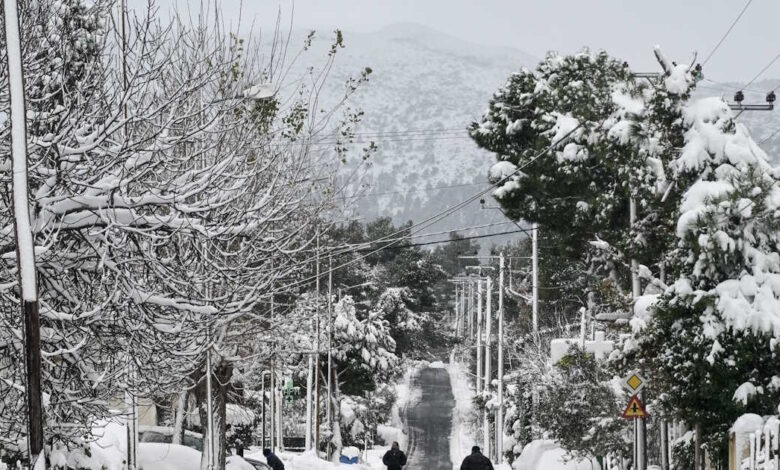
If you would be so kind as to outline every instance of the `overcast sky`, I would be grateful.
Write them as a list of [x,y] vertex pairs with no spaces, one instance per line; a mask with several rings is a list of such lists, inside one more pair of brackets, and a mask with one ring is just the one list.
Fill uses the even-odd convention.
[[[542,57],[546,51],[574,52],[584,45],[597,49],[605,49],[612,55],[627,60],[636,71],[658,71],[651,48],[658,43],[671,59],[688,62],[697,50],[700,60],[708,55],[745,5],[745,0],[428,0],[295,0],[294,5],[294,27],[330,30],[338,27],[346,32],[372,32],[397,22],[415,22],[477,44],[508,46]],[[705,67],[705,76],[715,81],[750,80],[780,52],[780,30],[776,27],[780,14],[780,0],[754,0],[730,35]],[[293,0],[243,0],[244,22],[253,16],[259,26],[271,25],[280,7],[287,22],[293,7]],[[222,9],[228,19],[237,17],[242,0],[222,0]],[[780,59],[761,77],[780,78]],[[174,0],[157,0],[163,9]]]

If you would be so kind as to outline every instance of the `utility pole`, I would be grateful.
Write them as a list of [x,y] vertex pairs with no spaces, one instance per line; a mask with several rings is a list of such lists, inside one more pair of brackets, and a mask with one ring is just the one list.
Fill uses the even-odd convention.
[[[646,419],[635,420],[636,438],[636,466],[637,470],[645,470],[646,466]],[[638,272],[638,261],[632,256],[631,262],[632,297],[635,301],[641,294],[641,287]],[[632,230],[636,221],[636,202],[632,195],[629,202],[629,220],[630,230]],[[640,397],[644,400],[644,396]]]
[[[212,363],[211,346],[210,323],[209,321],[206,340],[207,341],[206,362],[206,376],[207,398],[207,436],[208,470],[214,470],[215,457],[214,432],[213,425],[214,421],[213,416],[212,372]],[[128,449],[131,447],[128,444]]]
[[468,314],[469,338],[469,339],[473,339],[473,302],[474,292],[473,281],[469,281],[469,291]]
[[[484,391],[485,395],[490,394],[490,377],[491,379],[490,364],[489,339],[486,339],[485,362],[485,366]],[[490,455],[490,431],[487,408],[483,413],[483,443],[486,455]],[[487,289],[486,296],[486,322],[488,326],[490,324],[490,320],[492,308],[492,279],[487,275],[486,282]]]
[[460,282],[460,306],[458,330],[457,334],[458,338],[462,338],[465,333],[465,318],[467,306],[466,287],[465,281]]
[[[327,396],[326,413],[328,428],[332,433],[332,390],[333,368],[332,359],[333,323],[332,294],[333,273],[332,262],[332,255],[329,253],[328,262],[328,347],[328,353]],[[327,459],[330,460],[331,444],[329,441],[327,451]]]
[[281,451],[285,450],[284,449],[283,432],[283,419],[284,399],[282,391],[280,386],[277,386],[277,390],[273,391],[276,395],[276,400],[278,404],[277,408],[276,425],[277,448]]
[[305,445],[306,451],[311,450],[312,446],[312,390],[313,382],[312,378],[313,360],[313,356],[310,352],[308,355],[307,392],[306,399],[306,422]]
[[454,281],[455,293],[455,334],[458,338],[460,334],[460,319],[461,303],[460,284]]
[[270,416],[269,429],[269,448],[273,451],[275,447],[276,425],[276,416],[275,401],[276,401],[274,360],[272,357],[271,362],[271,368],[269,388],[270,389],[269,396],[269,412]]
[[501,252],[499,262],[499,285],[498,294],[499,298],[498,313],[498,357],[497,361],[498,401],[498,406],[496,412],[496,459],[499,464],[503,461],[503,433],[504,420],[503,416],[504,402],[503,390],[504,358],[503,354],[504,332],[504,282],[505,260],[503,252]]
[[483,301],[483,286],[482,281],[478,279],[477,281],[477,323],[476,327],[477,333],[476,344],[477,342],[476,377],[476,390],[479,392],[482,388],[482,333],[483,311],[482,307]]
[[314,363],[314,417],[313,421],[314,429],[314,441],[313,445],[316,453],[319,457],[319,448],[318,448],[320,429],[320,382],[319,378],[320,364],[320,352],[321,346],[320,335],[320,234],[319,227],[317,231],[316,248],[316,280],[315,285],[316,292],[315,296],[316,306],[316,342],[315,340],[316,355]]
[[538,341],[539,326],[538,315],[538,235],[539,227],[537,223],[534,223],[532,227],[532,322],[535,341]]

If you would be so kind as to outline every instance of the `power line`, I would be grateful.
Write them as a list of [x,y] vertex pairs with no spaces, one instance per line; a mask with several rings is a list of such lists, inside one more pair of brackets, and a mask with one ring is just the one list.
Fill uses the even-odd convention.
[[[433,241],[393,246],[387,249],[402,249],[412,247],[426,246],[430,245],[467,240],[480,239],[516,233],[524,233],[520,230],[508,230],[508,231],[470,236],[456,239],[450,239]],[[367,249],[354,250],[361,253]]]
[[765,143],[773,138],[777,135],[780,134],[780,128],[778,128],[768,136],[759,142],[759,145],[761,145]]
[[704,78],[703,80],[711,83],[718,86],[697,85],[697,88],[703,88],[716,89],[724,91],[734,92],[742,90],[743,91],[748,91],[758,93],[764,93],[764,91],[750,88],[746,87],[739,87],[733,86],[723,82],[719,82],[708,78]]
[[391,136],[402,135],[428,135],[445,134],[466,133],[469,131],[465,128],[428,129],[414,129],[394,131],[376,131],[356,132],[352,135],[361,136],[372,136],[377,135],[382,136],[387,135]]
[[715,53],[723,43],[728,36],[751,4],[753,0],[748,0],[738,15],[713,49],[702,63],[702,65],[706,65],[708,61],[712,58]]
[[[494,188],[492,187],[480,191],[464,200],[452,207],[430,217],[419,224],[419,231],[439,221],[457,211],[491,191]],[[558,140],[539,152],[496,183],[495,186],[501,185],[514,176],[523,169],[529,166],[548,152],[570,137],[573,133],[582,127],[582,123],[580,123],[570,130]],[[320,275],[324,275],[342,268],[349,266],[383,250],[387,249],[401,241],[397,240],[382,246],[363,255],[331,268]],[[307,284],[317,279],[317,274],[285,285],[285,289],[288,289]],[[396,232],[393,237],[408,231],[409,235],[417,233],[405,228]],[[283,292],[279,290],[271,292],[271,294]],[[385,236],[385,240],[391,237]],[[375,242],[381,242],[381,239]]]
[[765,67],[761,69],[761,71],[746,84],[745,87],[746,88],[752,84],[754,82],[770,67],[779,59],[780,59],[780,53],[778,53]]
[[350,199],[358,199],[367,197],[391,195],[412,193],[433,191],[436,190],[457,188],[461,187],[478,186],[489,184],[486,182],[482,182],[478,183],[463,183],[448,185],[425,188],[418,188],[405,191],[401,190],[377,193],[372,193],[358,194],[346,197]]

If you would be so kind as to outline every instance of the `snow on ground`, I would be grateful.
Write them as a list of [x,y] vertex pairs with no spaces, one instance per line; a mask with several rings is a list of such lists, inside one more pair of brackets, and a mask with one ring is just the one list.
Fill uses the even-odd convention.
[[408,367],[402,379],[396,386],[396,400],[391,410],[391,416],[389,425],[380,425],[377,430],[380,436],[388,445],[393,441],[398,441],[401,449],[407,449],[408,443],[408,435],[404,432],[405,424],[405,411],[408,407],[418,403],[421,398],[421,391],[412,386],[412,380],[422,366],[422,363],[416,363]]
[[[353,465],[347,464],[330,462],[318,457],[313,450],[303,453],[279,452],[275,454],[283,461],[286,470],[374,470],[385,469],[381,464],[381,456],[384,452],[378,456],[379,467],[372,465],[370,466],[362,463]],[[259,448],[252,448],[249,452],[245,453],[246,457],[264,462],[267,462]],[[379,454],[380,449],[371,449],[369,452],[369,463],[376,463],[376,456],[372,454]]]
[[512,466],[516,470],[600,470],[600,466],[597,460],[577,459],[572,459],[566,455],[566,451],[553,441],[549,440],[535,440],[525,446],[521,455],[515,461]]
[[[201,460],[201,452],[192,448],[186,446],[166,443],[139,443],[138,450],[138,468],[145,470],[190,470],[199,468]],[[227,457],[226,470],[255,470],[253,466],[247,462],[241,457],[233,455]]]
[[450,457],[454,468],[458,469],[464,458],[470,454],[472,445],[477,442],[474,431],[476,420],[473,409],[474,390],[468,377],[465,366],[455,361],[454,350],[446,367],[449,374],[455,403],[450,440]]

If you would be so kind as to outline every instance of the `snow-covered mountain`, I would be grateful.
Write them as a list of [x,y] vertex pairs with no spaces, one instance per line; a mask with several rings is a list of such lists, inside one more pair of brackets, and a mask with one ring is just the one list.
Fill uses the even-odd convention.
[[[533,67],[539,60],[519,50],[475,45],[415,24],[398,24],[374,33],[344,33],[345,48],[339,51],[330,82],[335,85],[325,93],[332,99],[343,93],[341,85],[348,74],[355,75],[367,65],[373,70],[368,83],[351,102],[366,113],[358,131],[358,142],[374,141],[380,150],[370,159],[366,181],[370,186],[358,200],[361,215],[369,220],[379,216],[392,216],[397,222],[422,221],[487,187],[487,171],[494,159],[492,155],[479,149],[468,137],[466,127],[485,109],[492,94],[512,73],[523,67]],[[428,233],[505,220],[497,210],[480,210],[477,202],[422,231]],[[311,57],[321,56],[330,43],[326,33],[313,44]],[[509,224],[470,232],[480,234],[511,230],[513,226]]]
[[[487,186],[487,171],[495,159],[492,155],[477,148],[468,137],[465,130],[469,123],[480,116],[492,94],[511,74],[523,67],[533,68],[540,60],[518,49],[477,45],[435,31],[420,25],[404,23],[394,25],[374,33],[344,33],[345,48],[339,51],[330,82],[332,86],[325,90],[326,102],[343,97],[343,81],[348,75],[356,76],[366,65],[373,70],[370,81],[351,102],[365,111],[359,132],[357,149],[373,140],[380,149],[370,160],[366,183],[370,186],[358,200],[360,215],[369,220],[379,216],[391,216],[398,222],[412,221],[419,223],[462,201]],[[770,155],[780,165],[780,111],[743,113],[738,119],[749,127],[756,139]],[[497,210],[480,210],[479,201],[474,202],[421,232],[428,233],[506,221]],[[741,84],[717,84],[706,80],[700,84],[697,96],[721,95],[729,101]],[[766,92],[780,85],[780,79],[753,83],[745,93],[745,103],[763,103]],[[324,57],[331,43],[329,35],[321,32],[315,40],[309,58]],[[474,235],[514,229],[511,224],[468,231]],[[513,235],[483,241],[483,246],[523,235]]]

